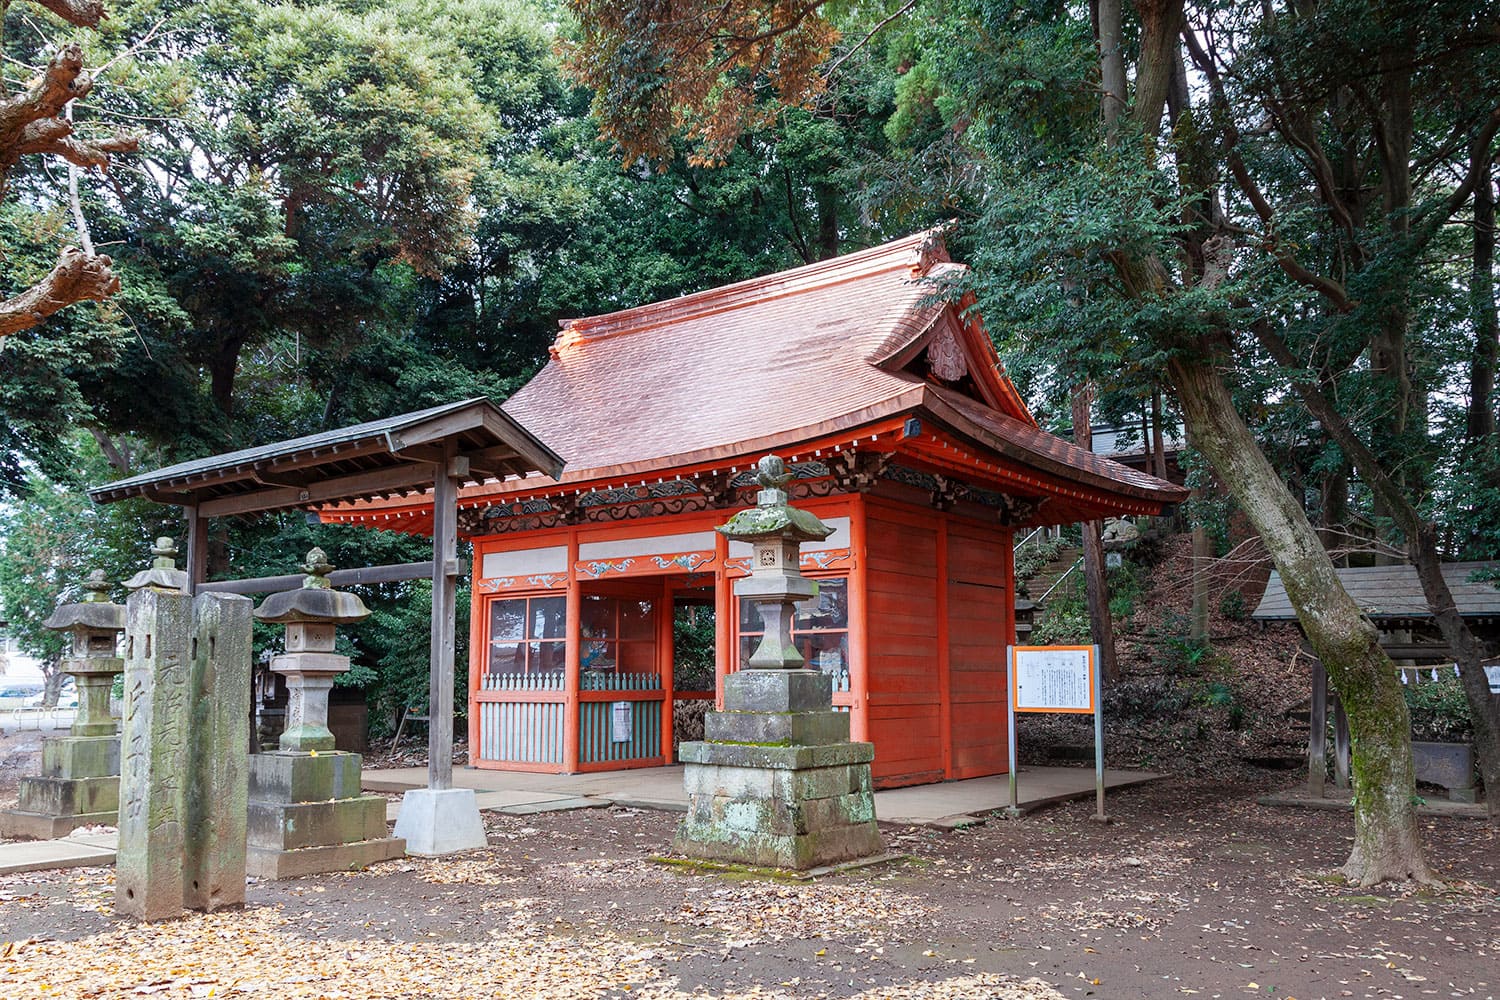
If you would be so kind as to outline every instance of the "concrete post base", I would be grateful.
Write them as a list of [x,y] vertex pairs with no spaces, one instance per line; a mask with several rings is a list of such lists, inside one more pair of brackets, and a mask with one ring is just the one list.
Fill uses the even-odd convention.
[[43,743],[41,776],[21,779],[17,809],[0,812],[0,837],[11,839],[57,839],[82,826],[117,824],[119,800],[120,740],[118,734],[94,737],[69,736],[48,738]]
[[480,849],[487,847],[487,839],[473,789],[415,789],[405,792],[394,830],[394,837],[405,840],[407,853],[411,855],[434,856]]
[[873,744],[849,742],[849,716],[831,710],[831,679],[813,670],[748,670],[739,671],[725,681],[725,712],[709,713],[705,720],[707,741],[682,744],[679,751],[690,805],[674,839],[674,850],[694,858],[800,871],[883,854],[885,849],[876,824],[871,773]]
[[318,753],[283,751],[251,755],[247,831],[247,873],[273,879],[330,871],[352,870],[403,855],[403,842],[386,836],[384,798],[360,793],[361,755],[336,751]]

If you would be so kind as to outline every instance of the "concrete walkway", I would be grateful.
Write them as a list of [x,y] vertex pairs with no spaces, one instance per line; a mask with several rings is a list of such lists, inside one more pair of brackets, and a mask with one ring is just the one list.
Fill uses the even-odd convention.
[[[687,806],[681,765],[577,775],[556,775],[459,768],[454,773],[454,786],[475,789],[479,808],[514,815],[616,806],[683,812]],[[874,797],[880,822],[947,829],[984,822],[984,815],[1009,805],[1008,779],[1005,775],[880,791]],[[58,840],[0,843],[0,875],[47,869],[109,865],[114,863],[116,834],[79,834]],[[1018,795],[1022,811],[1095,794],[1093,769],[1056,767],[1028,767],[1018,774]],[[363,786],[370,791],[397,793],[426,786],[426,768],[365,771]],[[1106,791],[1161,779],[1161,775],[1142,771],[1106,770]],[[394,821],[401,805],[398,799],[388,804],[387,818]]]
[[[519,814],[614,805],[681,812],[687,809],[681,765],[573,775],[560,775],[463,768],[455,769],[454,786],[474,789],[480,808],[510,814]],[[881,822],[949,828],[980,822],[983,814],[1009,806],[1008,777],[1002,775],[881,791],[875,794],[876,813]],[[1023,767],[1018,774],[1018,797],[1022,811],[1095,794],[1095,774],[1091,768]],[[426,786],[426,768],[365,771],[362,784],[369,791],[399,792]],[[1106,769],[1106,791],[1156,780],[1163,776],[1149,772]],[[391,818],[400,803],[392,802]]]

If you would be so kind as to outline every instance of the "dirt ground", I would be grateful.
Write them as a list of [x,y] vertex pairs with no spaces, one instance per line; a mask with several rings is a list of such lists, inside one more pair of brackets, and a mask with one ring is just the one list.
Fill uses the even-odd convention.
[[1332,998],[1497,997],[1500,989],[1500,835],[1475,820],[1422,820],[1428,852],[1449,887],[1437,892],[1399,885],[1365,892],[1344,886],[1335,871],[1348,849],[1352,821],[1348,814],[1270,809],[1254,803],[1259,788],[1185,779],[1121,792],[1110,801],[1112,824],[1091,823],[1089,802],[954,831],[884,826],[888,845],[909,860],[805,884],[660,865],[677,818],[672,814],[616,809],[512,817],[487,814],[492,846],[485,851],[441,860],[405,859],[362,872],[251,884],[247,908],[147,927],[112,917],[112,868],[0,877],[0,969],[0,997],[683,997],[1161,998],[1174,996]]

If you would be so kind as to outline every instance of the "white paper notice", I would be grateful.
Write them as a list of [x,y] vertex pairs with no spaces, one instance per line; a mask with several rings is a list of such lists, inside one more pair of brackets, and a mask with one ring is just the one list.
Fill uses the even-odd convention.
[[1090,664],[1090,650],[1041,647],[1016,647],[1014,651],[1015,689],[1014,711],[1092,711]]
[[618,701],[612,703],[612,742],[619,743],[629,743],[633,737],[633,720],[632,701]]

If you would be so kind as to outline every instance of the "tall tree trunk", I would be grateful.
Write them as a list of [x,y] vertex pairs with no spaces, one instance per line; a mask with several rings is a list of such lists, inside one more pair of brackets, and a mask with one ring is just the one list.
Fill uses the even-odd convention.
[[1163,422],[1162,392],[1159,386],[1153,386],[1151,402],[1151,416],[1152,432],[1151,441],[1152,471],[1158,478],[1167,479],[1167,466],[1165,452],[1165,436]]
[[1286,488],[1235,409],[1228,390],[1211,361],[1178,357],[1169,362],[1168,374],[1174,384],[1191,440],[1208,458],[1261,537],[1277,567],[1305,635],[1326,668],[1345,705],[1354,739],[1352,753],[1355,830],[1354,845],[1342,871],[1349,880],[1368,886],[1389,879],[1435,880],[1423,856],[1416,818],[1409,716],[1393,664],[1379,645],[1377,631],[1344,590],[1304,511]]
[[[1102,521],[1095,520],[1081,524],[1085,575],[1085,588],[1093,638],[1100,650],[1100,668],[1105,679],[1112,682],[1118,679],[1118,673],[1102,542]],[[1092,389],[1086,382],[1074,387],[1071,400],[1074,444],[1086,450],[1092,449],[1091,414]]]
[[1122,0],[1096,0],[1097,24],[1096,32],[1101,72],[1101,112],[1107,134],[1114,137],[1117,123],[1125,107],[1127,88],[1125,60],[1123,47]]
[[1483,463],[1478,470],[1485,485],[1500,490],[1500,461],[1493,455],[1497,420],[1496,377],[1497,363],[1500,359],[1500,319],[1497,315],[1494,277],[1496,202],[1493,174],[1494,159],[1487,143],[1471,152],[1481,168],[1474,196],[1474,227],[1470,295],[1472,320],[1476,338],[1470,366],[1470,397],[1466,418],[1465,461]]
[[815,189],[819,216],[819,227],[817,241],[819,259],[830,259],[837,256],[840,248],[839,243],[838,208],[839,200],[837,187],[831,184],[818,184]]

